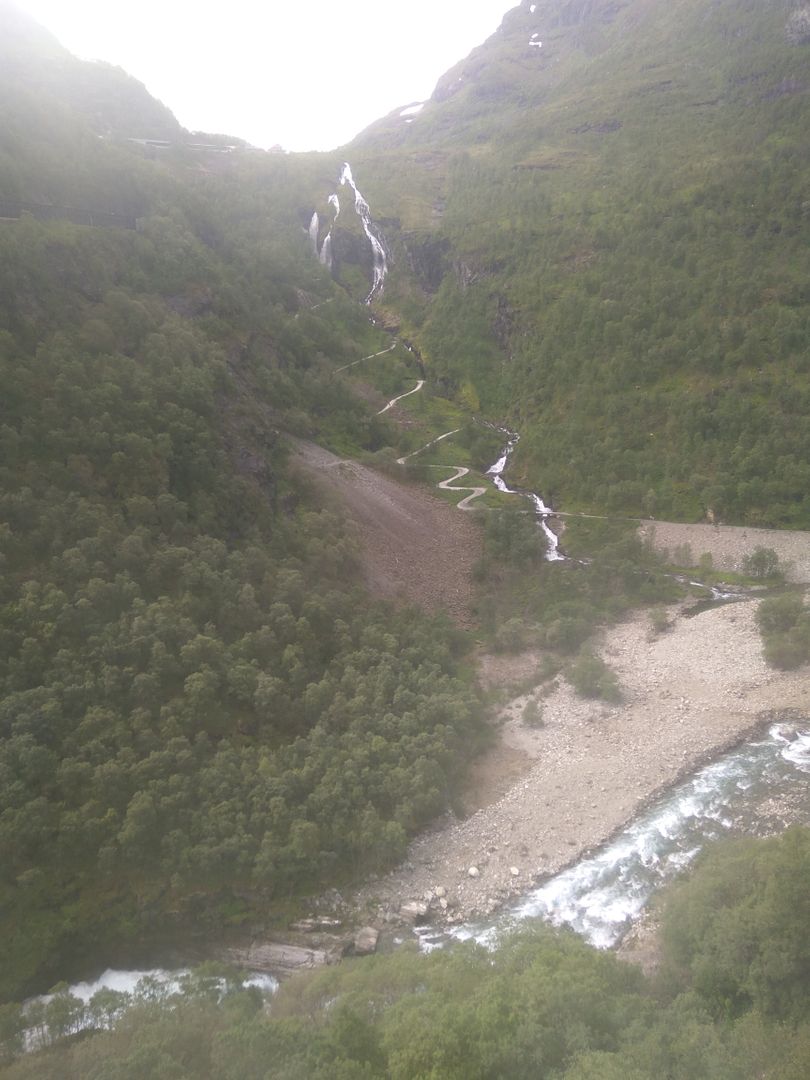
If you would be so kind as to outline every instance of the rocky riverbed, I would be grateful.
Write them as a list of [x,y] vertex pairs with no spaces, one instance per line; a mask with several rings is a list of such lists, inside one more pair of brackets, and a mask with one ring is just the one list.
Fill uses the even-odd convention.
[[[810,669],[782,673],[765,667],[755,620],[756,600],[717,607],[686,619],[683,606],[671,610],[672,628],[656,635],[644,614],[605,632],[599,652],[619,676],[623,699],[617,706],[578,698],[562,677],[516,697],[498,711],[499,742],[488,755],[496,781],[508,776],[506,793],[479,798],[480,807],[464,819],[449,816],[414,842],[402,867],[369,883],[345,901],[359,919],[373,923],[428,922],[452,925],[487,913],[607,840],[657,793],[785,710],[806,710],[810,699]],[[491,659],[482,665],[488,679],[498,682],[521,668],[536,668],[538,656],[523,656],[503,664]],[[523,712],[530,699],[542,703],[543,727],[531,728],[523,721]],[[486,792],[487,763],[478,768]],[[506,774],[499,768],[504,759],[510,764]]]

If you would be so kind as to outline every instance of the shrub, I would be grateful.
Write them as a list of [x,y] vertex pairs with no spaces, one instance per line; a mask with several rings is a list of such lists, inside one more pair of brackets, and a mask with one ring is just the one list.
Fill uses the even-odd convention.
[[759,580],[773,581],[782,579],[784,574],[780,565],[778,555],[773,549],[758,546],[743,559],[743,569],[746,574]]
[[617,676],[602,659],[586,651],[581,653],[568,671],[568,678],[579,695],[590,698],[598,698],[608,701],[615,702],[619,701],[621,696]]
[[762,638],[766,661],[772,666],[785,670],[797,668],[810,659],[810,611],[805,607],[802,597],[795,592],[762,600],[757,613],[757,620]]

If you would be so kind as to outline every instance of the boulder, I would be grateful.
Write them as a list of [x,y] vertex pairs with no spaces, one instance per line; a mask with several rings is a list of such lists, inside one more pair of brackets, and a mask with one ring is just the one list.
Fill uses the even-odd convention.
[[376,951],[379,935],[379,931],[373,927],[363,927],[355,936],[354,941],[354,951],[356,955],[368,955],[372,954]]
[[478,878],[480,875],[480,870],[475,866],[470,866],[467,872],[470,878]]
[[236,967],[269,973],[280,977],[289,975],[300,969],[309,969],[323,966],[330,962],[329,955],[323,950],[303,948],[289,943],[265,942],[253,944],[246,948],[229,948],[222,951],[220,957],[223,961]]
[[413,901],[401,905],[400,910],[400,915],[413,921],[419,918],[426,916],[428,912],[428,904],[418,901]]

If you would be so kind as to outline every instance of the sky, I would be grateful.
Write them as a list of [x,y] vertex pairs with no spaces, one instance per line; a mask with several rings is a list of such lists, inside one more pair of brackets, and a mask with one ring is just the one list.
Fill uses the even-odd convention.
[[262,148],[277,144],[294,151],[329,150],[348,141],[371,122],[395,109],[429,97],[440,75],[496,30],[504,14],[519,0],[350,0],[342,3],[323,0],[43,0],[18,0],[18,4],[54,33],[67,48],[84,59],[101,59],[120,66],[146,84],[152,94],[168,105],[186,128],[239,136]]

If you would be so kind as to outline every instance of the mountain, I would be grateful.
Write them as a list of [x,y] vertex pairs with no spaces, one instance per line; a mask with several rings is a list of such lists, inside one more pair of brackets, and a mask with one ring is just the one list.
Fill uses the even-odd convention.
[[396,610],[368,593],[355,534],[291,460],[291,437],[312,438],[352,455],[376,451],[392,438],[386,417],[376,417],[333,370],[388,347],[389,340],[313,258],[299,218],[300,190],[336,173],[337,161],[233,153],[184,141],[154,148],[130,141],[135,134],[183,134],[173,117],[123,72],[75,60],[34,24],[3,6],[0,128],[0,994],[5,999],[48,988],[62,971],[151,941],[264,921],[292,897],[398,858],[410,834],[447,806],[480,730],[478,695],[461,663],[467,644],[451,627],[414,609]]
[[[3,33],[0,43],[0,93],[4,98],[13,94],[35,107],[48,110],[55,119],[65,113],[84,120],[93,134],[104,137],[178,138],[183,130],[169,109],[151,96],[143,85],[120,68],[105,63],[82,61],[70,54],[48,31],[9,0],[0,0],[0,23]],[[21,102],[15,99],[15,112]]]
[[514,462],[523,480],[562,508],[799,528],[810,524],[807,343],[810,324],[805,262],[810,224],[806,187],[810,62],[806,9],[791,2],[668,0],[542,0],[512,9],[494,35],[442,78],[421,111],[387,116],[360,135],[349,152],[393,254],[393,270],[382,306],[419,346],[432,373],[451,393],[464,394],[492,417],[509,417],[524,435]]
[[[810,50],[806,7],[749,0],[546,0],[513,8],[493,36],[440,80],[429,102],[380,119],[345,150],[363,193],[338,219],[333,195],[352,188],[341,154],[259,155],[191,135],[136,81],[113,67],[79,61],[6,1],[0,8],[0,996],[44,990],[65,970],[169,941],[285,926],[304,898],[401,859],[410,836],[453,804],[468,761],[484,741],[482,696],[473,676],[472,635],[420,609],[385,602],[369,590],[360,537],[329,497],[357,456],[401,474],[396,455],[452,428],[464,471],[492,461],[506,423],[522,434],[514,459],[518,480],[567,509],[795,527],[810,524],[807,124]],[[556,574],[528,515],[486,513],[483,562],[466,576],[482,638],[507,651],[536,643],[554,677],[602,619],[677,595],[677,586],[638,542],[632,521],[569,523],[571,555]],[[429,388],[400,427],[384,409],[416,372]],[[329,447],[319,484],[298,467],[299,438]],[[587,690],[611,680],[588,652],[577,657]],[[509,591],[521,593],[521,619],[500,618]],[[386,355],[362,385],[343,372]],[[391,269],[382,292],[373,286],[382,251]],[[334,1046],[358,1026],[341,1011]],[[804,634],[804,610],[791,596],[789,615]],[[369,1035],[366,1076],[380,1055]],[[331,229],[332,277],[322,256]],[[440,593],[425,573],[421,594]]]

